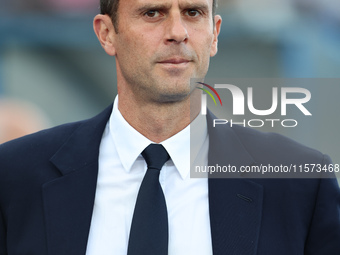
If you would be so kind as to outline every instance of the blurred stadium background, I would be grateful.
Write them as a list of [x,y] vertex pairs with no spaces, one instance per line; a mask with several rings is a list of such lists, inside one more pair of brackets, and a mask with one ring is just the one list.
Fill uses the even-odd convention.
[[[114,58],[107,56],[98,42],[92,28],[93,16],[98,13],[99,0],[0,0],[0,97],[16,98],[32,102],[42,109],[48,117],[52,126],[93,116],[112,102],[116,93],[116,79]],[[249,78],[340,78],[340,2],[336,0],[220,0],[218,12],[224,18],[219,44],[219,53],[212,60],[208,77]],[[317,99],[311,101],[310,106],[320,116],[306,129],[290,130],[287,135],[307,145],[318,149],[330,155],[335,163],[340,163],[339,106],[340,84],[332,87],[331,91],[324,91],[320,83]],[[283,132],[279,129],[272,131]]]

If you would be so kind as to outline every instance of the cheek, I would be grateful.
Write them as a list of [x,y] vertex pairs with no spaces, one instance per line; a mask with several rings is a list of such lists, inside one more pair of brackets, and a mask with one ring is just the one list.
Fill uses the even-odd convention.
[[133,60],[136,59],[141,55],[140,50],[142,46],[140,42],[143,40],[138,40],[136,37],[131,34],[127,33],[124,33],[124,35],[121,35],[117,49],[117,53],[118,59],[119,57],[121,61],[129,61],[131,66],[135,61]]
[[212,54],[215,50],[213,49],[215,48],[213,44],[213,36],[208,36],[204,38],[200,37],[198,37],[197,40],[199,42],[198,47],[199,53],[203,59],[203,61],[207,61],[207,58],[210,58]]
[[160,41],[159,40],[155,34],[148,31],[136,31],[138,32],[130,33],[127,38],[126,43],[129,45],[122,45],[122,47],[128,47],[128,48],[124,49],[130,51],[127,53],[139,59],[142,58],[151,58],[154,52],[156,52],[158,47],[157,46],[157,41]]

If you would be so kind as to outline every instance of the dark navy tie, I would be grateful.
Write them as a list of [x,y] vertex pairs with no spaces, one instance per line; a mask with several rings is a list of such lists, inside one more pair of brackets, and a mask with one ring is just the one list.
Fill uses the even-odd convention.
[[128,255],[168,255],[168,222],[167,209],[164,195],[159,180],[160,171],[165,162],[170,158],[169,155],[163,146],[159,144],[151,144],[141,153],[147,164],[148,168],[140,187],[136,203],[130,231],[130,234],[128,248]]

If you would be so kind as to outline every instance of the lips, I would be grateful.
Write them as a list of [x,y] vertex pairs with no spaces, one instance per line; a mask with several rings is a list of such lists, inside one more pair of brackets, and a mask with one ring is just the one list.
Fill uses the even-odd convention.
[[183,64],[191,62],[190,60],[181,58],[173,58],[165,60],[164,60],[157,63],[164,64],[171,64],[176,65]]

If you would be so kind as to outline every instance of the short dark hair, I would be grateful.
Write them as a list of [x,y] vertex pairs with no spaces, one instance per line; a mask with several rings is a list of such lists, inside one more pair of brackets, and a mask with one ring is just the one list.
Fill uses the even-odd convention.
[[[101,14],[106,14],[110,16],[111,18],[116,32],[118,32],[118,12],[119,0],[100,0],[100,10]],[[217,5],[217,0],[213,0],[213,16],[215,16]]]

